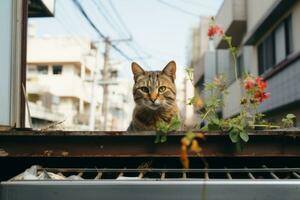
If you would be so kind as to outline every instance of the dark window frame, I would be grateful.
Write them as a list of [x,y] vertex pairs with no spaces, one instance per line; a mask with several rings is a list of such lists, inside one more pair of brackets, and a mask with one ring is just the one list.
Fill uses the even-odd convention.
[[[37,65],[36,69],[37,67],[37,74],[42,75],[48,75],[49,71],[49,65],[39,64],[41,65]],[[47,73],[43,73],[43,71],[47,71]],[[43,68],[45,69],[42,69]],[[48,70],[45,70],[46,69]]]
[[285,35],[285,42],[286,46],[285,53],[285,57],[281,62],[285,61],[288,57],[288,56],[294,52],[293,42],[292,25],[292,17],[290,14],[289,16],[282,20],[282,22],[277,25],[272,31],[272,32],[265,37],[257,46],[258,69],[259,76],[269,72],[270,71],[277,65],[276,62],[276,57],[275,48],[276,50],[275,32],[279,26],[284,25]]
[[293,53],[294,52],[293,37],[294,39],[293,35],[292,18],[292,16],[290,15],[284,20],[285,34],[286,50],[286,54],[287,56]]
[[244,63],[244,56],[242,52],[241,54],[237,56],[237,72],[238,78],[242,78],[245,74],[246,72],[247,74],[246,69]]
[[[63,65],[57,64],[56,65],[52,65],[52,74],[55,75],[61,75],[63,70]],[[59,72],[61,73],[56,73]],[[56,71],[57,70],[59,71]]]

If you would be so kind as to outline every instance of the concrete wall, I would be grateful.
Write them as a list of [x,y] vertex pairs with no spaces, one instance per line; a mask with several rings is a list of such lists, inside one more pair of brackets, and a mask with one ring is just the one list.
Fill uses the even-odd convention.
[[277,0],[246,0],[246,5],[247,11],[246,9],[247,19],[247,32],[252,31],[253,29],[265,14],[272,6]]
[[298,1],[298,3],[293,7],[292,12],[292,25],[293,30],[294,48],[295,52],[298,51],[300,51],[300,1]]
[[262,111],[266,111],[274,109],[278,107],[283,106],[296,101],[300,99],[300,60],[297,60],[297,61],[293,63],[289,66],[269,79],[268,80],[268,86],[267,91],[271,93],[271,98],[265,102],[261,105],[259,110]]
[[228,93],[228,95],[224,96],[224,108],[222,112],[223,112],[223,117],[226,118],[230,117],[240,112],[240,100],[242,95],[242,91],[240,82],[239,81],[235,81],[234,83],[230,85],[227,89]]

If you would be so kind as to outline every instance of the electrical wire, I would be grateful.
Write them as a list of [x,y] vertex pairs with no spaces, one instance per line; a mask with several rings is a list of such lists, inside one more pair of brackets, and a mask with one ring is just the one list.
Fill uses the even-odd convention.
[[162,0],[157,0],[158,2],[164,5],[176,10],[181,12],[182,13],[196,17],[200,17],[201,16],[195,13],[190,12],[177,6],[166,2]]
[[[117,32],[120,37],[123,37],[123,35],[124,34],[120,33],[120,29],[116,26],[117,25],[110,20],[113,19],[106,16],[110,15],[105,13],[108,13],[103,5],[102,6],[101,8],[98,4],[97,4],[95,0],[93,0],[93,2],[96,6],[96,7],[99,12],[103,17],[108,24]],[[103,11],[102,9],[103,7]]]
[[[140,52],[140,51],[142,51],[137,49],[141,49],[139,44],[137,43],[128,27],[124,21],[123,20],[121,16],[118,11],[114,5],[112,1],[109,1],[109,4],[114,14],[118,19],[119,22],[123,27],[126,32],[132,40],[132,42],[130,43],[126,43],[126,44],[130,49],[134,51],[134,52],[141,61],[142,61],[143,65],[149,68],[151,68],[150,66],[145,59],[144,56],[142,56]],[[149,54],[144,52],[144,54],[148,54],[146,56],[150,57],[149,56]]]
[[216,11],[216,10],[206,5],[205,5],[201,2],[197,1],[197,2],[186,0],[180,0],[180,2],[189,4],[194,5],[198,7],[202,7],[206,9],[208,9],[212,11]]
[[118,19],[120,23],[126,31],[128,33],[129,37],[133,38],[132,37],[132,33],[131,32],[124,21],[123,20],[118,11],[114,5],[112,0],[110,0],[108,1],[110,6],[115,14],[115,15]]
[[[68,16],[64,18],[59,17],[59,15],[56,15],[55,19],[57,20],[62,27],[63,28],[71,35],[73,36],[73,37],[77,42],[80,46],[86,48],[86,42],[84,42],[80,36],[75,35],[73,30],[72,32],[71,30],[68,23],[63,23],[66,22],[65,19],[70,19],[72,18]],[[57,7],[56,9],[58,14],[59,13],[60,13],[58,9],[58,8],[62,8],[62,10],[65,10],[61,7]],[[68,14],[65,12],[61,12],[64,13],[66,15]]]
[[[73,0],[74,4],[76,5],[78,9],[87,21],[91,26],[99,35],[99,36],[105,40],[108,40],[108,37],[103,34],[93,22],[89,17],[88,15],[82,7],[80,3],[79,4],[78,0]],[[128,61],[132,61],[132,58],[130,57],[126,54],[120,49],[115,45],[111,43],[110,42],[111,47],[116,51],[123,57],[127,59]]]

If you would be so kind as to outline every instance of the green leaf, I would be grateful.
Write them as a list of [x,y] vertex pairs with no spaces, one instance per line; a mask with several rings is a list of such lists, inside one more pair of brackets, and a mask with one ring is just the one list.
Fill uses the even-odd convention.
[[209,130],[208,127],[208,125],[203,126],[200,130],[206,132]]
[[160,135],[158,134],[156,134],[155,142],[156,144],[160,142]]
[[160,141],[162,143],[166,142],[167,140],[167,135],[165,134],[161,136]]
[[209,122],[208,126],[207,126],[209,131],[216,131],[220,130],[220,126],[218,124],[210,123]]
[[248,142],[249,138],[248,133],[244,131],[241,131],[239,135],[240,135],[240,137],[244,142]]
[[218,119],[216,116],[215,116],[211,118],[211,122],[214,124],[219,125],[220,123],[219,117]]
[[229,136],[231,140],[233,143],[237,143],[239,140],[239,136],[238,131],[237,131],[234,129],[233,129],[229,132]]
[[287,113],[286,118],[291,119],[293,119],[297,117],[293,114],[288,114]]

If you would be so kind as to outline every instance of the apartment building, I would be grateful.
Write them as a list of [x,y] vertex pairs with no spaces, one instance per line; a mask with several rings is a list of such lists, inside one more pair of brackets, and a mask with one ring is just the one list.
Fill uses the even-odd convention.
[[200,115],[197,112],[197,108],[186,104],[194,96],[200,97],[201,93],[199,87],[195,87],[194,84],[195,80],[198,80],[197,84],[200,85],[203,76],[203,72],[201,65],[201,58],[203,54],[208,48],[208,41],[206,38],[206,31],[204,31],[208,28],[209,18],[207,17],[201,17],[199,25],[192,28],[190,35],[190,40],[189,44],[187,48],[187,59],[188,61],[187,66],[193,73],[194,77],[185,78],[183,81],[183,100],[181,104],[183,105],[181,109],[182,118],[186,127],[193,127],[195,122],[199,120]]
[[112,84],[109,86],[109,90],[108,99],[109,99],[108,106],[107,121],[107,125],[105,129],[102,130],[116,131],[120,131],[120,130],[124,131],[127,130],[132,119],[132,112],[134,107],[134,103],[132,93],[132,84],[128,79],[122,78],[119,77],[112,80]]
[[[94,72],[97,67],[101,65],[98,56],[97,49],[90,40],[82,38],[66,37],[36,37],[29,32],[28,42],[27,65],[27,90],[29,102],[29,107],[33,125],[35,127],[43,127],[47,124],[60,121],[63,121],[62,126],[64,129],[83,130],[87,130],[89,122],[89,115],[92,98],[92,80],[94,76]],[[100,129],[100,120],[102,96],[102,86],[96,85],[96,92],[93,96],[96,101],[96,129]]]
[[[238,67],[238,76],[241,77],[245,72],[261,76],[268,82],[268,90],[271,94],[271,98],[263,103],[259,108],[260,111],[267,113],[270,121],[279,121],[282,117],[288,113],[293,113],[300,119],[300,40],[298,36],[300,33],[300,1],[272,0],[224,0],[223,4],[216,15],[216,22],[223,27],[226,34],[232,36],[232,42],[234,46],[238,47],[238,55],[237,59]],[[202,65],[195,71],[204,71],[203,76],[203,82],[209,82],[210,78],[218,74],[225,74],[229,82],[228,89],[230,95],[224,98],[225,106],[222,112],[223,117],[227,118],[236,115],[240,110],[240,105],[239,100],[242,94],[242,89],[239,80],[235,81],[233,64],[225,42],[221,40],[214,41],[216,50],[213,52],[206,51],[201,60]],[[198,84],[202,81],[201,76],[196,78],[195,84]],[[300,125],[299,119],[296,125]]]

